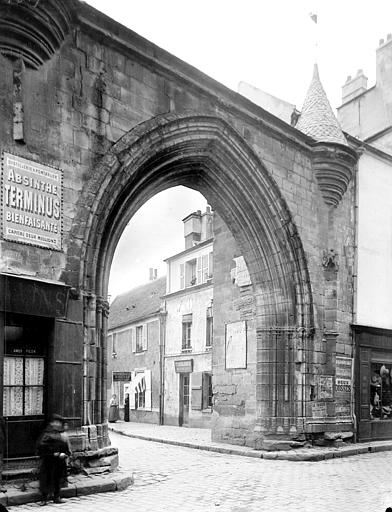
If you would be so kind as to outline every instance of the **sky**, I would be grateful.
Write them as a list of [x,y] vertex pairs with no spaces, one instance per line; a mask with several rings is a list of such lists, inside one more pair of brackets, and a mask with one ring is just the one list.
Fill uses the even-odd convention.
[[[140,1],[117,0],[87,0],[89,4],[154,43],[197,68],[236,92],[240,81],[244,81],[301,108],[312,75],[314,61],[318,63],[321,80],[333,109],[341,104],[341,88],[348,75],[355,76],[359,68],[364,70],[370,88],[375,82],[375,52],[381,38],[385,39],[392,30],[392,0],[375,0],[371,2],[363,0],[234,0],[147,0]],[[154,198],[136,213],[119,244],[112,267],[109,292],[112,297],[148,280],[148,266],[158,268],[161,276],[164,272],[164,266],[159,259],[169,256],[182,249],[183,239],[182,218],[192,211],[205,208],[205,200],[195,192],[181,193],[177,190],[164,193]],[[317,13],[317,26],[311,19],[310,13]],[[144,232],[151,235],[145,239]]]

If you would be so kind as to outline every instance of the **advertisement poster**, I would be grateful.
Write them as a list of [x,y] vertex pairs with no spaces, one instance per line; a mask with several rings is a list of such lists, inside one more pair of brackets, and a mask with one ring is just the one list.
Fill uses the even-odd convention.
[[6,240],[57,250],[62,250],[62,195],[63,191],[62,174],[60,170],[4,152],[2,156],[1,179],[2,236]]

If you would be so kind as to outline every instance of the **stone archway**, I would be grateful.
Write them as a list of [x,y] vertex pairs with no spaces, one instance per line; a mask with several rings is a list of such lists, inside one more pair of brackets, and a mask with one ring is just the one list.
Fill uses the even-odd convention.
[[[105,340],[107,309],[106,298],[110,266],[117,243],[125,226],[139,207],[155,194],[173,186],[184,185],[199,190],[219,213],[232,233],[244,257],[252,278],[257,306],[258,373],[268,375],[268,381],[257,387],[259,428],[263,435],[303,430],[305,413],[303,395],[306,382],[293,370],[296,363],[304,363],[310,352],[309,336],[313,334],[313,309],[311,289],[306,260],[301,241],[285,200],[267,169],[238,133],[223,120],[212,115],[161,115],[137,126],[119,140],[103,158],[94,170],[80,198],[68,254],[67,281],[85,294],[85,343],[96,348],[97,374],[91,375],[85,387],[85,415],[94,423],[105,421],[106,401],[105,383],[106,353]],[[282,360],[291,364],[289,398],[282,409],[283,387],[280,382],[283,377]],[[303,359],[293,358],[293,349],[297,349]],[[85,360],[85,373],[90,371]]]

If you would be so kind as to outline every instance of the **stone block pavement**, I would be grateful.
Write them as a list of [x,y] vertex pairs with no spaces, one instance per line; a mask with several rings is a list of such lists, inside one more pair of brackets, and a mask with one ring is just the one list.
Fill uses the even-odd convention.
[[[384,512],[387,506],[392,505],[392,482],[389,469],[392,465],[392,452],[368,453],[345,458],[332,459],[316,462],[299,462],[263,459],[191,449],[185,447],[136,439],[111,433],[112,444],[119,448],[121,466],[133,473],[135,484],[120,492],[110,492],[78,498],[71,498],[61,505],[50,504],[43,510],[50,512],[61,509],[65,512],[121,512],[131,510],[142,512],[257,512],[344,512],[354,510],[358,512]],[[34,512],[39,505],[33,504],[10,508],[14,512]]]

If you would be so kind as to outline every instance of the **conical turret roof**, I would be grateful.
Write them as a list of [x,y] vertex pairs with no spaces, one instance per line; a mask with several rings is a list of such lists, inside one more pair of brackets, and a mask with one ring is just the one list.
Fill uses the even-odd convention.
[[319,77],[318,67],[315,63],[314,68],[313,77],[305,99],[300,117],[295,127],[319,142],[329,142],[347,145],[346,139],[332,109]]

